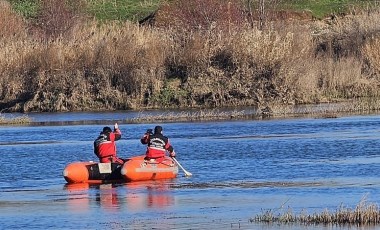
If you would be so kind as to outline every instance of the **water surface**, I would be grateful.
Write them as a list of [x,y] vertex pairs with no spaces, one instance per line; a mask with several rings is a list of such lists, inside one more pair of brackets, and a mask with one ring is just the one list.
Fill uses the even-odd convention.
[[[2,229],[105,229],[207,229],[279,229],[277,225],[250,223],[249,219],[267,210],[282,212],[290,208],[296,213],[306,211],[310,214],[328,209],[334,211],[342,205],[353,208],[363,199],[376,204],[380,201],[380,180],[378,176],[380,169],[380,115],[350,116],[333,119],[320,119],[308,118],[180,123],[161,123],[165,135],[169,136],[181,164],[194,175],[190,178],[184,177],[182,171],[178,179],[119,184],[91,185],[66,185],[61,172],[67,164],[74,161],[97,160],[93,152],[92,143],[108,119],[111,127],[113,120],[123,120],[125,112],[112,113],[85,113],[33,114],[39,122],[48,121],[57,125],[1,126],[0,131],[0,150],[2,157],[0,172],[0,216]],[[147,128],[153,128],[155,124],[124,124],[119,124],[123,134],[122,140],[117,143],[119,156],[128,157],[144,153],[145,148],[138,140]],[[315,226],[283,225],[280,229],[342,229],[334,226]],[[100,120],[100,124],[81,124],[77,125],[53,122],[66,121]],[[374,227],[367,227],[363,229],[377,229]]]

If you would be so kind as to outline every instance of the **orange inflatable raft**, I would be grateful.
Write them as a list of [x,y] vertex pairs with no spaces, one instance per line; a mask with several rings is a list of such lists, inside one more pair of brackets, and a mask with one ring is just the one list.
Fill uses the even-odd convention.
[[152,159],[150,160],[145,160],[145,155],[141,156],[137,156],[129,159],[123,166],[121,170],[121,174],[123,178],[127,181],[138,181],[149,180],[164,179],[168,179],[175,178],[178,173],[178,166],[171,158],[166,156],[162,161],[157,161]]
[[116,163],[107,163],[85,162],[75,162],[67,165],[63,171],[63,175],[65,179],[68,183],[106,183],[119,182],[123,182],[123,178],[120,173],[121,169],[123,165]]
[[175,178],[178,173],[178,166],[170,157],[166,157],[163,161],[158,162],[154,160],[145,160],[145,155],[129,158],[125,164],[109,163],[83,162],[76,162],[68,164],[63,171],[63,175],[65,179],[69,184],[74,183],[110,183],[148,180],[167,179]]

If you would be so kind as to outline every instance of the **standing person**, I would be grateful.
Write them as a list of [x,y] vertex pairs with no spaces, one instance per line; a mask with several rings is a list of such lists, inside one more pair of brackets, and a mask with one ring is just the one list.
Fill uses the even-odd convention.
[[148,129],[147,131],[141,139],[141,143],[143,144],[147,144],[146,158],[151,159],[155,159],[160,162],[164,159],[166,151],[168,151],[170,156],[171,157],[175,157],[176,155],[172,146],[170,143],[169,138],[163,135],[162,132],[163,130],[161,126],[157,126],[154,128],[154,132],[153,134],[151,129]]
[[115,123],[114,127],[114,131],[112,131],[110,127],[104,127],[102,131],[98,137],[94,142],[94,152],[97,156],[98,157],[100,162],[103,163],[111,163],[109,162],[122,164],[126,161],[122,159],[117,157],[116,150],[116,145],[115,141],[121,139],[121,132],[119,128],[117,123]]

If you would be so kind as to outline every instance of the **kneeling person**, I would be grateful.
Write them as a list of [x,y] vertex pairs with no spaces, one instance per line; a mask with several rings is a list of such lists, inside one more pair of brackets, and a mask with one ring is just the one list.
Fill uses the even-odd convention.
[[126,161],[122,159],[117,157],[116,148],[116,144],[115,142],[121,139],[121,132],[119,128],[117,123],[115,123],[114,127],[114,131],[112,131],[110,127],[104,127],[102,131],[98,137],[94,142],[94,152],[97,156],[98,157],[100,162],[103,163],[118,163],[122,164]]
[[149,159],[155,159],[159,162],[160,162],[165,159],[164,158],[167,150],[170,154],[170,157],[175,157],[176,155],[172,146],[170,143],[169,138],[165,136],[162,134],[162,130],[163,130],[161,126],[156,126],[154,130],[154,133],[151,133],[151,130],[148,130],[141,139],[141,143],[143,144],[147,144],[146,158]]

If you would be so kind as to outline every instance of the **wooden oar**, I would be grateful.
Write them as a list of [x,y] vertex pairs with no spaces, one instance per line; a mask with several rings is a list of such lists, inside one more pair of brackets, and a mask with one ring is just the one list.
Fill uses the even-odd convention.
[[187,177],[193,176],[191,175],[193,174],[184,169],[180,163],[179,163],[175,157],[172,157],[173,161],[182,169],[185,174],[186,178]]

